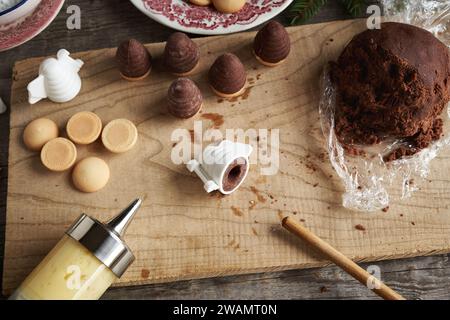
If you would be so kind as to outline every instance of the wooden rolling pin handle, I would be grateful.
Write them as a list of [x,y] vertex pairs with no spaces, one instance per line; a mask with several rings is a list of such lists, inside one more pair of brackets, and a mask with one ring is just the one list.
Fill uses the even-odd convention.
[[405,298],[387,286],[347,257],[320,238],[311,232],[291,217],[285,217],[282,221],[282,226],[306,242],[326,257],[364,285],[367,286],[369,282],[374,282],[373,280],[377,281],[376,288],[371,289],[372,291],[384,299],[389,300],[405,300]]

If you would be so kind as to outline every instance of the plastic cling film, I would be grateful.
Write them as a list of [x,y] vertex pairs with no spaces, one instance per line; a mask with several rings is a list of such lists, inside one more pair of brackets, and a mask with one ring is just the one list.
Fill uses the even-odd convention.
[[448,46],[450,46],[450,1],[446,0],[382,0],[384,16],[385,20],[411,24],[425,29],[432,33],[440,40]]
[[[444,123],[444,135],[424,149],[414,155],[387,162],[383,160],[385,156],[406,142],[402,140],[387,140],[378,145],[368,146],[355,146],[358,150],[362,151],[361,155],[352,155],[338,139],[335,132],[335,106],[336,91],[331,82],[328,66],[324,71],[321,80],[321,99],[319,107],[322,129],[326,139],[327,148],[332,166],[342,181],[345,188],[343,196],[343,206],[353,210],[368,212],[380,210],[389,206],[390,196],[398,197],[402,199],[410,197],[413,193],[428,176],[431,162],[445,146],[450,145],[450,103],[440,117]],[[432,32],[436,37],[450,47],[450,1],[383,0],[384,21],[393,21],[412,24]]]

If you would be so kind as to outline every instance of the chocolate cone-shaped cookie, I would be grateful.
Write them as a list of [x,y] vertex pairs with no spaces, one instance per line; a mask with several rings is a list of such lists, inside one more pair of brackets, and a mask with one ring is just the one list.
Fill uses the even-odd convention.
[[284,27],[279,22],[271,21],[263,27],[257,34],[254,41],[254,53],[260,62],[266,65],[272,66],[280,63],[287,58],[290,52],[290,47],[291,47],[289,35]]
[[134,39],[130,39],[121,43],[117,50],[116,54],[116,58],[118,62],[119,68],[122,76],[128,80],[138,80],[143,78],[147,76],[151,69],[151,61],[152,57],[146,48],[138,41]]
[[199,61],[200,56],[199,51],[197,44],[190,39],[187,35],[181,32],[176,32],[171,35],[168,39],[166,45],[163,56],[164,65],[169,72],[179,75],[186,75],[192,71],[197,65]]
[[217,58],[209,70],[209,81],[211,86],[216,94],[223,97],[232,97],[242,94],[246,83],[246,71],[244,66],[240,60],[236,55],[230,53],[226,53]]
[[173,82],[169,88],[168,93],[168,109],[171,114],[176,117],[181,118],[189,118],[195,115],[200,109],[202,105],[203,99],[201,92],[195,83],[191,80],[187,78],[179,78]]

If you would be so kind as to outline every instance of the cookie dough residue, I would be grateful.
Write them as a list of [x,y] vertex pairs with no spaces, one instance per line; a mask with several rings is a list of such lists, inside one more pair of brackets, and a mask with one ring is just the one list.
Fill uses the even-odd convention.
[[214,128],[220,128],[224,123],[224,118],[222,115],[215,113],[205,113],[200,116],[203,118],[212,121],[213,123]]
[[141,277],[144,279],[148,279],[150,274],[150,271],[147,269],[142,269],[141,272]]
[[257,197],[258,201],[262,203],[265,203],[267,200],[256,187],[252,186],[251,185],[250,189]]
[[236,207],[232,206],[231,208],[234,215],[239,216],[237,217],[242,217],[244,214],[242,210]]

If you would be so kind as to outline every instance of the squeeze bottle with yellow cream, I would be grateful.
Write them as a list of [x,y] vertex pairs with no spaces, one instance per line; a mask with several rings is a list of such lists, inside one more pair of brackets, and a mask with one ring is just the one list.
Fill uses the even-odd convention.
[[137,199],[117,216],[105,224],[84,214],[71,226],[61,240],[23,282],[10,298],[17,300],[42,300],[46,299],[61,300],[72,299],[76,300],[95,299],[100,298],[113,282],[120,278],[135,259],[130,249],[121,238],[141,204],[141,200]]

